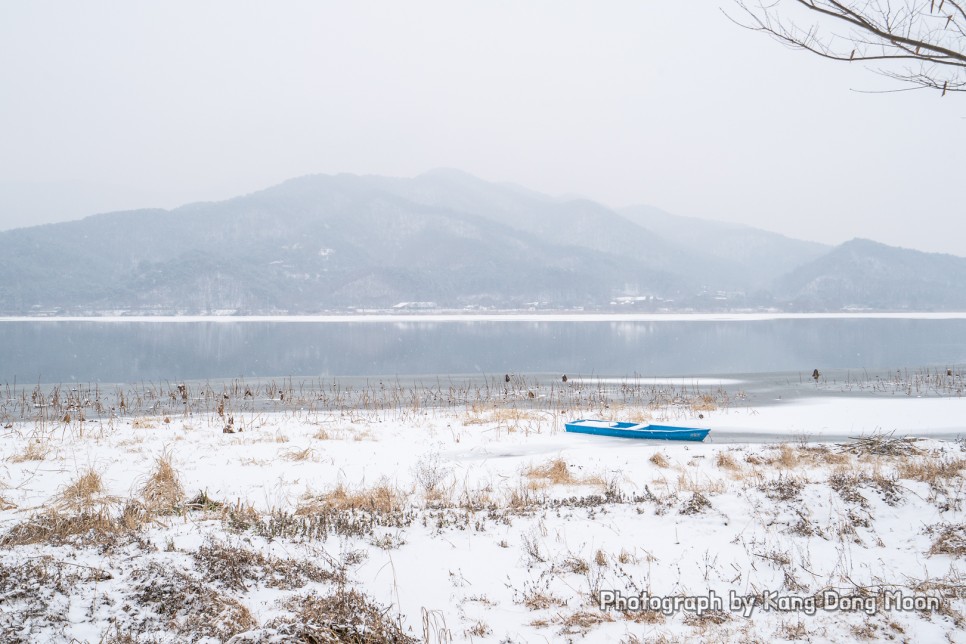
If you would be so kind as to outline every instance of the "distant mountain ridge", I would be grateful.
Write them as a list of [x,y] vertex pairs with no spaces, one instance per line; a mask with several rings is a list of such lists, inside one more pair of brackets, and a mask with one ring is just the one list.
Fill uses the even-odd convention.
[[775,287],[793,307],[808,310],[888,309],[893,310],[966,310],[966,260],[957,256],[892,247],[866,239],[854,239],[836,247],[826,254],[793,270],[777,281]]
[[732,264],[743,287],[753,291],[770,287],[777,275],[782,275],[804,263],[817,259],[831,250],[830,246],[813,242],[792,239],[782,235],[746,226],[679,216],[648,206],[632,206],[618,211],[627,218],[672,243],[694,249],[699,249],[706,254]]
[[357,175],[309,175],[230,200],[190,204],[173,210],[135,210],[95,215],[82,220],[0,232],[0,314],[198,313],[310,313],[405,307],[407,302],[435,308],[657,310],[844,310],[858,308],[885,310],[966,310],[966,259],[906,250],[858,240],[833,248],[747,227],[676,216],[644,205],[615,210],[586,199],[558,199],[514,185],[487,182],[456,170],[439,170],[408,179]]

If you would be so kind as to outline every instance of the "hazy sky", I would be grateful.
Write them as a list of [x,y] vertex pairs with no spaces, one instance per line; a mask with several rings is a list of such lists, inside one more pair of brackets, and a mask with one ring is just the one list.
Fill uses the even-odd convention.
[[309,173],[350,173],[410,176],[441,166],[460,168],[488,180],[511,181],[551,194],[581,194],[615,206],[644,202],[678,214],[750,224],[806,239],[837,243],[860,235],[894,245],[966,255],[966,207],[960,195],[966,174],[966,97],[922,92],[870,94],[853,91],[895,87],[862,67],[838,64],[793,51],[730,23],[720,10],[733,8],[729,0],[692,3],[640,0],[597,2],[542,1],[270,2],[32,2],[0,3],[0,229],[71,218],[99,211],[228,198]]

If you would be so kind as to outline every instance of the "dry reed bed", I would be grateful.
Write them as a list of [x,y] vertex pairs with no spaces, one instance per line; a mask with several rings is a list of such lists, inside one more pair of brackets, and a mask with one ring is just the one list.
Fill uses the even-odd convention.
[[445,413],[465,410],[467,422],[487,422],[489,416],[505,416],[508,421],[532,420],[544,414],[563,414],[586,409],[604,412],[611,408],[678,409],[691,414],[728,407],[741,392],[730,392],[721,387],[689,385],[654,384],[631,378],[616,384],[608,381],[571,379],[567,382],[542,382],[526,376],[506,376],[483,381],[402,383],[377,380],[360,384],[343,384],[335,380],[295,381],[289,378],[265,383],[247,383],[241,379],[221,384],[201,383],[146,383],[108,388],[95,384],[18,387],[7,384],[0,393],[0,422],[5,426],[29,421],[42,428],[59,427],[69,432],[98,431],[126,420],[143,429],[171,423],[173,418],[216,414],[226,426],[234,416],[287,412],[299,415],[334,414],[357,420],[372,420],[390,415],[400,421],[428,412]]

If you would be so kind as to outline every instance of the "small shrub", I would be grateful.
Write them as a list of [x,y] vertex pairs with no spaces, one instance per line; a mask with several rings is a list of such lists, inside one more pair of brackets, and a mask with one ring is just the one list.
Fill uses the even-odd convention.
[[224,641],[239,633],[252,629],[257,624],[248,609],[236,600],[203,583],[186,573],[153,561],[148,566],[134,571],[129,577],[132,583],[132,591],[128,596],[123,608],[136,631],[165,630],[172,631],[184,641],[196,641],[207,637]]
[[760,488],[770,499],[778,501],[791,501],[799,498],[804,485],[801,481],[796,478],[782,474],[777,478],[761,485]]
[[333,594],[326,596],[314,593],[289,599],[283,606],[295,615],[275,618],[266,626],[288,641],[317,642],[344,642],[354,644],[375,644],[379,643],[416,644],[419,640],[407,635],[399,623],[389,618],[389,609],[380,606],[359,591],[339,587]]
[[686,515],[692,515],[704,512],[712,507],[711,503],[704,495],[699,492],[694,492],[689,500],[681,508],[680,513]]
[[843,500],[849,503],[854,503],[862,507],[867,506],[867,501],[859,491],[860,485],[864,482],[862,477],[847,471],[840,471],[833,474],[829,477],[828,482],[831,488],[836,491]]
[[193,554],[197,567],[203,574],[206,581],[213,582],[235,591],[246,591],[250,584],[263,584],[268,587],[291,590],[304,587],[309,582],[322,582],[343,581],[340,573],[325,569],[310,561],[283,558],[267,557],[256,551],[237,545],[233,545],[210,538]]

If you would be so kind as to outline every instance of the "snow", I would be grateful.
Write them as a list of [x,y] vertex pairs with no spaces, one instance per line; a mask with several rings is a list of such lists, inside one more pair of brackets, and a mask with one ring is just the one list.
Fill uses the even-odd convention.
[[[101,474],[106,494],[119,499],[138,498],[159,457],[169,457],[189,498],[200,493],[234,508],[250,508],[263,518],[292,514],[334,489],[365,494],[382,487],[398,493],[404,511],[368,532],[327,532],[310,538],[233,528],[222,511],[187,510],[146,523],[138,540],[111,548],[74,543],[4,544],[0,559],[6,571],[48,555],[61,569],[85,573],[66,588],[49,590],[49,607],[18,625],[25,640],[98,641],[114,627],[174,642],[184,638],[148,604],[136,604],[137,574],[151,561],[195,576],[248,609],[255,623],[248,635],[287,612],[281,601],[299,593],[330,590],[331,584],[312,581],[293,589],[270,587],[264,580],[246,579],[241,590],[207,579],[196,554],[205,543],[227,544],[279,559],[346,561],[348,584],[366,593],[417,638],[436,642],[444,630],[456,641],[650,641],[853,640],[964,641],[961,556],[935,547],[943,526],[963,526],[965,443],[942,439],[966,431],[966,397],[854,396],[819,391],[796,400],[762,400],[702,409],[703,421],[713,431],[705,443],[663,443],[565,433],[563,423],[574,418],[645,416],[666,423],[693,416],[693,409],[674,405],[612,409],[521,409],[495,404],[468,407],[316,410],[295,407],[272,412],[234,411],[234,433],[224,433],[225,419],[216,412],[64,422],[33,418],[10,420],[0,445],[0,535],[49,508],[89,468]],[[667,602],[697,597],[723,602],[723,610],[702,615],[686,610],[626,613],[597,607],[601,589]],[[916,436],[913,455],[851,454],[829,440],[879,433]],[[887,611],[883,603],[887,589],[916,597],[940,596],[940,611]],[[6,599],[0,630],[27,614],[29,599]],[[730,605],[746,595],[799,601],[798,609],[778,610],[778,604]],[[824,592],[827,599],[853,600],[856,610],[827,610],[813,601]],[[938,478],[918,477],[914,463],[949,466]],[[44,455],[37,460],[24,458],[32,442]],[[111,578],[91,581],[91,570],[108,571]],[[747,435],[754,439],[734,444],[728,437]]]
[[815,397],[786,402],[778,401],[767,406],[726,409],[709,417],[706,423],[719,437],[733,432],[767,434],[783,433],[792,437],[855,436],[880,432],[929,436],[959,432],[966,437],[966,397],[935,398],[898,397],[894,398],[837,398]]

